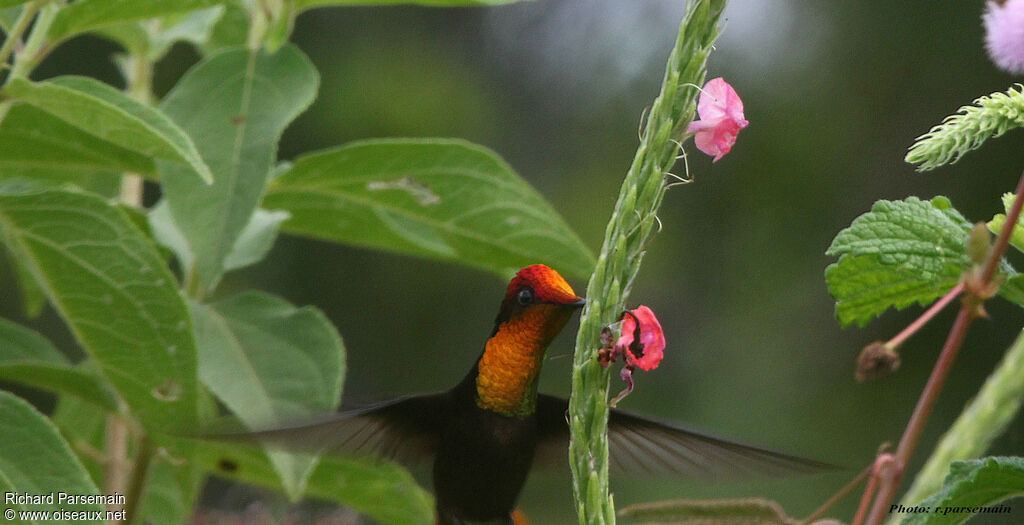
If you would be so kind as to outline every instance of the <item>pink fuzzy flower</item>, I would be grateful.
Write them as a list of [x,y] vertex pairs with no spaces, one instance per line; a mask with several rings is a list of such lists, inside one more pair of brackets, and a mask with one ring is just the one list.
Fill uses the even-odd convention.
[[695,144],[699,150],[714,157],[712,162],[716,162],[729,152],[735,143],[738,132],[750,123],[744,118],[742,101],[734,89],[723,78],[719,77],[706,82],[699,99],[697,109],[700,120],[691,123],[685,131],[695,134]]
[[986,11],[983,16],[983,21],[986,33],[985,38],[987,50],[992,61],[1000,68],[1012,74],[1024,74],[1024,0],[987,1]]

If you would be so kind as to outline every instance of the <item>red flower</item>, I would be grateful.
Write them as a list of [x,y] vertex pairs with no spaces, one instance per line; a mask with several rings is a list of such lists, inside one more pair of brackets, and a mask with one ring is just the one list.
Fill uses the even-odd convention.
[[646,371],[656,369],[663,358],[666,343],[662,327],[652,310],[642,305],[635,309],[625,313],[622,322],[621,335],[615,344],[626,356],[627,365],[634,366]]
[[746,127],[749,123],[744,117],[742,100],[731,86],[720,77],[706,82],[699,99],[697,109],[700,120],[691,122],[686,131],[695,134],[694,141],[699,150],[714,157],[712,162],[716,162],[730,151],[740,130]]
[[614,407],[622,399],[631,393],[634,387],[632,375],[636,368],[648,371],[657,368],[663,357],[666,343],[662,327],[651,309],[642,305],[635,309],[623,313],[619,338],[615,342],[611,342],[612,330],[607,326],[602,332],[602,341],[605,347],[598,352],[598,362],[606,368],[622,354],[626,363],[620,371],[620,378],[626,383],[626,387],[610,401],[609,406]]

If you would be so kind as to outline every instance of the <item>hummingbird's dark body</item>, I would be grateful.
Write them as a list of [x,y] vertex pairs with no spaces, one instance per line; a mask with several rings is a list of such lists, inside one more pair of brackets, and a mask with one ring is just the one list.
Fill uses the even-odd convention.
[[458,523],[457,518],[472,521],[484,521],[507,516],[514,507],[532,463],[538,439],[536,415],[508,416],[481,408],[475,404],[475,383],[470,375],[451,392],[452,406],[445,426],[441,432],[433,468],[433,482],[440,524]]
[[[555,271],[541,264],[522,269],[509,285],[493,331],[476,363],[458,385],[444,392],[403,397],[361,409],[339,413],[323,421],[251,434],[256,439],[293,448],[348,452],[366,451],[400,460],[432,458],[438,525],[465,525],[473,523],[511,525],[518,497],[533,464],[566,462],[569,433],[566,418],[568,400],[536,393],[537,380],[548,343],[559,333],[574,312],[585,303]],[[613,467],[635,471],[667,471],[691,476],[750,472],[787,473],[823,470],[827,465],[717,438],[613,409],[609,417],[609,440]]]

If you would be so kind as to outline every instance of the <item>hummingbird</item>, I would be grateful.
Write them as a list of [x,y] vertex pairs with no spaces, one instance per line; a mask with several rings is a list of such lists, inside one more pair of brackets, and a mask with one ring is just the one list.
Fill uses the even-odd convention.
[[[248,438],[287,449],[335,453],[368,453],[408,463],[423,459],[431,460],[437,525],[465,525],[477,523],[503,525],[522,523],[516,504],[531,468],[536,464],[566,463],[569,437],[568,399],[537,393],[537,384],[547,348],[576,312],[586,304],[557,271],[537,263],[520,270],[507,286],[491,333],[466,376],[453,388],[440,392],[404,396],[357,409],[340,411],[320,420],[247,434]],[[761,473],[772,475],[806,473],[830,469],[826,464],[735,442],[612,408],[608,423],[611,467],[631,472],[667,472],[692,477],[698,476]]]

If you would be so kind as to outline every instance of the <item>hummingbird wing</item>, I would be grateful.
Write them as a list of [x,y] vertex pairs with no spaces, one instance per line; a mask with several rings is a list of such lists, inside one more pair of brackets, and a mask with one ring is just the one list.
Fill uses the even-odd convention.
[[319,454],[368,455],[381,456],[405,463],[413,463],[432,456],[436,450],[440,432],[440,423],[446,420],[443,413],[449,409],[451,395],[447,392],[406,396],[355,409],[340,411],[318,419],[265,430],[208,436],[215,439],[261,443],[292,452]]
[[[665,473],[691,477],[740,477],[753,474],[776,476],[819,472],[835,470],[835,466],[716,437],[669,423],[659,421],[612,408],[610,412],[608,430],[610,465],[624,473]],[[568,399],[540,394],[537,401],[538,443],[535,463],[565,464],[570,430],[567,423]]]

